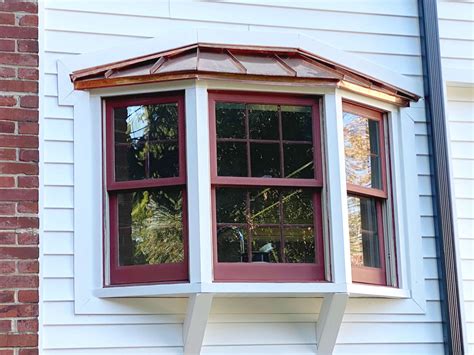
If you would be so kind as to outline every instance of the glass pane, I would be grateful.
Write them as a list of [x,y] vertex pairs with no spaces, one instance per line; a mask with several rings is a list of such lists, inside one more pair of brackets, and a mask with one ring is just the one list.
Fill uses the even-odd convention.
[[250,136],[251,139],[263,139],[267,140],[271,139],[278,140],[279,138],[278,110],[278,106],[274,105],[248,105],[249,124]]
[[304,228],[285,228],[284,231],[285,242],[285,246],[284,250],[287,263],[315,263],[315,244],[314,231],[312,227],[306,227]]
[[348,196],[349,233],[350,237],[351,257],[352,266],[362,266],[380,268],[379,235],[377,220],[377,215],[376,200],[369,198]]
[[216,189],[216,205],[217,223],[233,224],[238,223],[246,223],[247,220],[246,211],[247,191],[245,189],[225,188]]
[[184,253],[182,217],[182,191],[175,188],[153,189],[118,194],[119,260],[119,266],[132,265],[157,264],[168,263],[176,263],[184,261]]
[[270,144],[250,143],[251,153],[251,161],[252,177],[270,177],[277,178],[281,176],[280,169],[280,149],[279,144]]
[[310,144],[284,144],[284,161],[285,177],[290,178],[314,178],[313,150],[313,146]]
[[220,176],[247,176],[247,152],[245,143],[231,142],[217,142],[217,174]]
[[216,103],[216,122],[217,138],[246,138],[245,129],[245,104],[231,103]]
[[251,226],[259,224],[278,224],[280,219],[280,201],[279,203],[280,196],[279,191],[275,189],[266,188],[264,189],[256,189],[250,190],[250,211],[251,213],[248,219]]
[[285,224],[304,224],[313,225],[313,209],[312,196],[310,192],[305,190],[300,189],[298,190],[288,190],[284,191],[282,195],[283,207],[283,213],[284,217],[283,222]]
[[176,102],[171,104],[141,105],[114,109],[115,162],[115,181],[137,180],[151,178],[159,178],[179,176],[178,120],[178,108]]
[[281,106],[282,128],[283,140],[304,141],[312,141],[312,108],[307,106]]
[[[246,262],[311,263],[315,262],[315,242],[313,210],[313,194],[310,190],[302,189],[278,188],[257,188],[247,189],[226,187],[216,189],[217,230],[218,260],[224,262]],[[284,250],[282,250],[282,242],[284,242]]]
[[252,239],[252,262],[263,262],[278,263],[282,262],[280,251],[280,229],[272,227],[267,227],[265,228],[255,228],[253,232]]
[[248,239],[247,235],[248,233],[246,228],[236,227],[231,227],[226,226],[222,227],[219,227],[217,231],[217,237],[218,259],[219,262],[243,262],[248,258],[247,253],[247,249]]
[[379,122],[352,113],[344,112],[344,123],[345,161],[347,182],[353,184],[365,187],[382,189],[379,138]]

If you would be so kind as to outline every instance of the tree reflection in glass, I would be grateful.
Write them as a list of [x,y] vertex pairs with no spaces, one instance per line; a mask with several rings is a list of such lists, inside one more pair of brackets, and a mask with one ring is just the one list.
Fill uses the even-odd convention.
[[345,168],[346,166],[346,175],[348,183],[364,187],[382,189],[380,157],[379,136],[379,122],[353,113],[344,112],[343,116],[344,122]]
[[175,188],[157,188],[126,193],[118,193],[119,247],[119,265],[130,265],[159,264],[166,263],[177,263],[184,261],[183,227],[182,205],[183,203],[182,190]]
[[115,158],[115,181],[137,180],[155,178],[175,177],[179,175],[178,121],[178,108],[176,103],[132,106],[122,108],[115,108],[114,114]]

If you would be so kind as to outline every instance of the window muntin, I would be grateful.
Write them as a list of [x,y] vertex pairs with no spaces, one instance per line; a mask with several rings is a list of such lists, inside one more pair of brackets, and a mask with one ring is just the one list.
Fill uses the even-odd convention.
[[383,211],[388,199],[386,176],[385,139],[384,141],[383,113],[346,102],[344,102],[343,107],[345,161],[348,198],[349,233],[351,253],[352,277],[354,282],[383,284],[387,283],[385,259]]
[[260,94],[210,93],[210,114],[212,185],[214,209],[214,275],[216,280],[227,281],[304,281],[324,279],[323,247],[321,204],[322,174],[320,146],[319,108],[315,99],[298,97],[274,96],[268,97]]
[[108,201],[109,229],[108,238],[110,267],[109,271],[110,285],[167,281],[184,281],[188,279],[185,172],[184,145],[184,100],[182,95],[176,94],[155,96],[142,96],[114,98],[106,101],[105,150],[106,172],[106,186]]

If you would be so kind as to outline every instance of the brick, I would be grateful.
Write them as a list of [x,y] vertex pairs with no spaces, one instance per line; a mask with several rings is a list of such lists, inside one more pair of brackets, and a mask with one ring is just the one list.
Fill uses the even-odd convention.
[[37,28],[22,27],[4,26],[0,26],[0,37],[3,38],[7,38],[30,39],[37,39],[38,37],[38,32]]
[[[13,78],[16,76],[16,72],[14,68],[6,67],[0,67],[0,78]],[[0,89],[0,91],[8,91],[6,90]]]
[[38,48],[38,41],[32,40],[18,40],[18,50],[19,52],[30,53],[38,53],[39,49]]
[[11,215],[15,214],[16,208],[16,204],[14,203],[5,203],[0,200],[0,215]]
[[5,303],[13,303],[14,301],[14,291],[10,290],[0,290],[0,304]]
[[[5,286],[9,288],[34,288],[38,287],[38,277],[31,275],[16,275],[6,276],[0,275],[0,284]],[[25,317],[35,316],[30,314],[26,314]],[[0,306],[0,318],[2,311],[2,306]]]
[[38,203],[36,202],[24,201],[26,202],[18,202],[17,205],[17,212],[20,213],[26,213],[31,214],[38,213]]
[[15,267],[15,263],[14,261],[10,261],[0,260],[0,274],[2,274],[2,275],[14,273],[16,269]]
[[38,199],[38,191],[35,189],[0,189],[0,195],[3,201],[37,201]]
[[29,96],[24,96],[20,97],[20,106],[24,108],[38,108],[39,99],[38,96],[34,95],[27,95]]
[[22,136],[8,135],[4,135],[0,134],[0,143],[2,147],[28,148],[37,148],[38,146],[38,137],[36,136]]
[[38,234],[34,233],[21,233],[17,235],[18,240],[18,244],[21,245],[38,245],[39,241],[39,239]]
[[12,13],[0,13],[0,24],[13,25],[15,24],[15,15]]
[[31,82],[15,80],[0,80],[0,91],[7,92],[28,92],[37,93],[38,91],[38,83],[36,82]]
[[38,123],[32,122],[19,122],[18,125],[18,133],[21,134],[30,134],[37,135],[39,132],[39,127]]
[[37,247],[20,247],[9,246],[5,247],[0,247],[0,259],[33,259],[38,258],[39,252]]
[[0,351],[0,355],[15,355],[14,352],[14,350],[13,349],[9,350],[5,349],[1,349]]
[[23,274],[28,273],[38,273],[39,271],[39,262],[36,260],[30,260],[26,261],[19,261],[18,264],[18,272]]
[[39,186],[39,182],[38,177],[34,176],[18,176],[18,187],[27,188],[35,188]]
[[[10,121],[0,121],[0,133],[14,133],[15,131],[15,123]],[[0,144],[1,146],[1,141]]]
[[17,102],[16,98],[12,96],[0,96],[0,106],[11,107],[11,106],[15,106]]
[[[37,355],[39,354],[38,349],[29,348],[31,349],[22,348],[24,349],[20,349],[18,355]],[[1,352],[0,354],[1,355]]]
[[1,320],[0,323],[0,333],[4,333],[11,332],[12,330],[12,322],[9,320]]
[[16,150],[12,148],[0,148],[0,161],[11,160],[16,160]]
[[38,111],[36,110],[27,109],[23,108],[10,108],[6,109],[0,109],[0,120],[20,121],[37,122],[38,120]]
[[39,154],[38,150],[28,150],[22,149],[21,148],[19,157],[20,161],[31,162],[38,162],[39,160]]
[[18,301],[22,303],[38,303],[39,301],[39,294],[37,290],[19,290],[18,293]]
[[15,42],[14,40],[6,39],[0,39],[0,51],[5,52],[14,52],[15,50]]
[[[2,231],[1,233],[0,231],[0,245],[8,245],[15,244],[16,242],[16,238],[14,233],[10,232],[6,232]],[[1,300],[0,302],[1,304]]]
[[27,320],[18,320],[17,324],[18,332],[37,332],[38,330],[38,322],[37,320],[29,319]]
[[0,228],[7,229],[30,228],[38,228],[39,224],[37,218],[33,217],[0,217]]
[[19,68],[18,71],[18,77],[19,79],[38,80],[39,78],[39,72],[37,69],[25,68]]
[[4,335],[0,335],[0,347],[9,347],[30,346],[37,346],[38,342],[38,336],[34,334],[6,334]]
[[21,12],[33,13],[37,13],[38,12],[38,8],[36,3],[34,2],[23,1],[13,0],[5,0],[4,2],[0,2],[0,11]]
[[0,162],[0,174],[16,174],[37,175],[38,173],[38,168],[37,164],[29,163],[22,163],[20,162],[18,163]]
[[36,15],[23,15],[19,20],[19,25],[22,26],[37,27],[38,25],[38,16]]
[[[38,56],[35,54],[10,53],[3,53],[0,57],[0,64],[14,65],[25,66],[38,66]],[[21,48],[20,46],[20,42],[25,42],[27,41],[19,41],[19,52],[32,52],[32,50],[28,50],[29,46],[23,43]]]
[[4,305],[0,306],[0,318],[26,317],[34,317],[38,315],[38,306],[35,304],[13,304],[11,305]]

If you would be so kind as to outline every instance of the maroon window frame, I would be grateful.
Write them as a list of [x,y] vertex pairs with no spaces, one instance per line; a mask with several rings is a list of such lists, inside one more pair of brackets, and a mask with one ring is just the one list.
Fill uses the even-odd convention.
[[[109,231],[107,232],[107,224],[104,219],[104,245],[109,245],[109,271],[110,285],[168,282],[188,282],[188,241],[187,218],[186,175],[185,148],[184,93],[172,92],[172,93],[149,95],[140,95],[117,97],[105,100],[104,150],[105,164],[104,182],[105,188],[105,199],[104,210],[108,220]],[[131,192],[148,188],[162,188],[164,187],[176,187],[181,188],[182,198],[183,243],[184,253],[183,262],[173,263],[135,265],[119,266],[118,218],[118,193]],[[115,146],[114,123],[114,109],[140,105],[166,104],[167,103],[177,103],[178,109],[178,145],[179,153],[178,157],[179,175],[175,177],[159,178],[148,178],[140,180],[116,181],[115,176]],[[104,261],[107,252],[104,247]]]
[[[210,137],[211,173],[211,185],[212,208],[214,277],[215,281],[230,282],[303,282],[325,281],[321,193],[323,185],[320,115],[318,99],[314,97],[291,95],[252,93],[254,92],[209,91],[209,115]],[[315,263],[243,263],[219,262],[217,252],[216,187],[240,187],[244,188],[259,187],[281,187],[310,188],[313,195],[313,215],[315,239]],[[284,178],[217,176],[217,140],[215,106],[217,102],[253,104],[295,105],[312,107],[313,158],[314,166],[314,179],[300,178]]]
[[348,196],[359,197],[365,197],[373,199],[376,205],[376,214],[378,233],[378,237],[380,268],[352,265],[352,282],[381,285],[387,285],[386,260],[385,262],[384,227],[383,214],[384,206],[388,200],[387,173],[387,157],[385,149],[385,140],[384,113],[380,111],[372,109],[350,102],[343,101],[343,111],[361,116],[378,122],[379,126],[378,139],[380,159],[381,189],[360,186],[355,184],[347,183],[347,190]]

